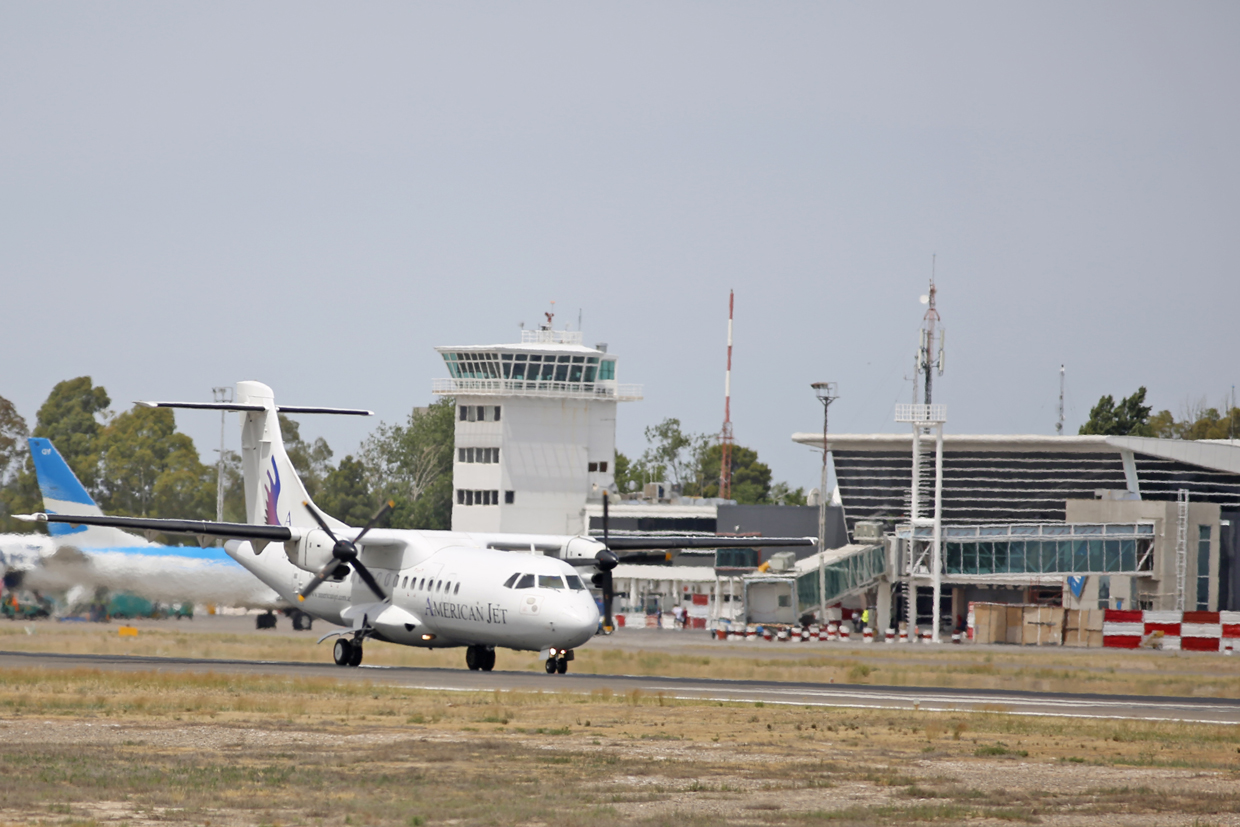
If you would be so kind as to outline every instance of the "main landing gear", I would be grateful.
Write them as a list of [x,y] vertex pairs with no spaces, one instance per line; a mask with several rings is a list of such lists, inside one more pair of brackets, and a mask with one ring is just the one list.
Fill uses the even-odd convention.
[[568,667],[568,661],[573,660],[574,655],[572,650],[553,650],[545,663],[545,669],[548,674],[566,674]]
[[338,637],[334,645],[333,655],[336,665],[357,667],[361,664],[363,656],[362,640],[351,641],[344,637]]
[[466,664],[471,671],[492,671],[496,661],[496,654],[494,648],[478,645],[470,645],[466,651]]

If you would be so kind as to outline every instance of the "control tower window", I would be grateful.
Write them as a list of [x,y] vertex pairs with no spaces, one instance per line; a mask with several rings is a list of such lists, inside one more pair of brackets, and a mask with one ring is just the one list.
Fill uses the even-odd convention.
[[610,381],[615,379],[615,360],[605,360],[601,362],[599,372],[599,381]]
[[511,366],[512,379],[525,379],[526,364],[521,362],[517,362]]

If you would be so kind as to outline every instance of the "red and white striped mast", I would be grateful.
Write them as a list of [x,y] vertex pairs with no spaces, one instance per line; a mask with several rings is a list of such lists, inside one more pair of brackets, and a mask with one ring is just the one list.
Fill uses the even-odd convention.
[[730,417],[730,386],[732,359],[734,291],[729,291],[729,313],[727,333],[727,365],[725,377],[725,415],[720,436],[721,454],[719,497],[725,499],[731,499],[731,460],[733,441],[733,432]]

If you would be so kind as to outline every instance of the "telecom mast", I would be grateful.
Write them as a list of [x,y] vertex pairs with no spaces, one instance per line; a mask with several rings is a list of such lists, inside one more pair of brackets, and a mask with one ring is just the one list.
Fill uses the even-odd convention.
[[[917,359],[917,372],[924,376],[924,404],[929,405],[932,401],[932,378],[936,370],[940,377],[944,369],[945,330],[940,328],[936,331],[936,326],[941,321],[936,308],[936,289],[934,281],[932,262],[932,274],[928,294],[921,297],[921,302],[929,305],[924,317]],[[935,351],[937,333],[937,354]]]
[[1057,436],[1063,436],[1064,414],[1064,396],[1065,374],[1065,366],[1061,363],[1060,374],[1060,383],[1058,405],[1058,418],[1056,426]]
[[730,384],[733,338],[733,323],[734,291],[729,291],[729,315],[727,333],[727,364],[725,376],[725,414],[720,436],[721,456],[719,497],[725,499],[731,499],[731,458],[733,443],[733,432],[730,417]]

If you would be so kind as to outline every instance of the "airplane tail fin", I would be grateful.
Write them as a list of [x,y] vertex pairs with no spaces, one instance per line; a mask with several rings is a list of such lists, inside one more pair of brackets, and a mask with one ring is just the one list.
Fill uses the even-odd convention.
[[[272,389],[260,382],[243,381],[236,384],[237,402],[250,408],[243,413],[242,436],[242,460],[248,522],[252,524],[281,525],[293,527],[316,528],[317,524],[307,509],[309,496],[285,450],[279,425],[278,409],[274,402]],[[343,524],[327,517],[333,530],[346,528]]]
[[[208,403],[144,402],[146,406],[236,411],[242,414],[242,456],[247,522],[251,524],[314,528],[318,526],[307,506],[309,497],[285,450],[279,425],[278,413],[294,413],[372,415],[371,411],[333,408],[276,406],[271,388],[254,380],[237,382],[234,402]],[[348,526],[324,514],[329,526],[335,531],[345,531]]]
[[[49,439],[32,437],[27,439],[46,512],[74,516],[103,516],[102,511],[59,453]],[[107,527],[48,523],[48,532],[60,542],[86,547],[131,546],[148,545],[147,541],[120,530]]]

